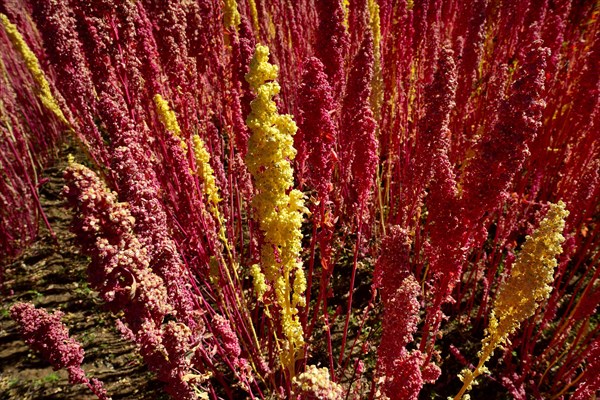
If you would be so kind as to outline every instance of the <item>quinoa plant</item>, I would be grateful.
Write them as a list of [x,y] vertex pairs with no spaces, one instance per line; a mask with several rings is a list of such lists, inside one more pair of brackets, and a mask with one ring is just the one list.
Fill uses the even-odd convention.
[[[81,148],[64,172],[64,198],[73,215],[72,229],[83,252],[90,257],[88,279],[108,309],[120,316],[118,326],[173,398],[411,399],[446,396],[481,398],[590,398],[598,392],[598,351],[600,167],[600,10],[597,2],[566,0],[297,0],[142,0],[136,1],[0,0],[0,166],[2,263],[17,255],[35,236],[39,218],[45,221],[37,191],[61,141],[69,139]],[[100,397],[110,395],[81,378]],[[53,339],[35,332],[39,344]]]

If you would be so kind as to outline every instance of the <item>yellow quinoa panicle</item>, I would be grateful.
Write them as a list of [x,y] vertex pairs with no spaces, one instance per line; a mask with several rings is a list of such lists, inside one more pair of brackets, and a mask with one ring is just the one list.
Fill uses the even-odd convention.
[[170,107],[168,103],[160,94],[156,94],[153,99],[156,106],[159,118],[161,122],[165,127],[168,131],[172,132],[175,136],[181,139],[181,130],[179,125],[174,111]]
[[492,355],[495,349],[507,341],[510,334],[514,333],[522,322],[534,314],[539,302],[547,299],[552,289],[551,285],[554,274],[554,270],[557,264],[556,256],[562,252],[561,244],[564,240],[562,234],[565,224],[565,220],[569,213],[566,209],[564,202],[560,201],[556,204],[551,204],[548,213],[532,236],[528,236],[507,279],[501,286],[491,314],[486,336],[482,341],[483,347],[479,354],[479,362],[474,371],[466,369],[459,374],[459,378],[463,381],[463,386],[454,399],[468,399],[465,393],[471,389],[472,385],[476,384],[475,379],[482,374],[488,372],[484,364]]
[[293,145],[293,136],[298,129],[291,115],[279,115],[274,98],[279,92],[281,87],[276,81],[278,74],[278,67],[269,63],[269,49],[265,46],[257,45],[246,79],[256,96],[251,105],[251,112],[246,121],[251,133],[248,144],[246,163],[255,183],[256,193],[252,201],[255,217],[264,236],[264,243],[261,249],[261,260],[262,272],[253,267],[252,273],[258,298],[264,295],[266,284],[264,277],[274,288],[275,300],[281,309],[281,324],[285,341],[282,355],[283,363],[292,371],[296,355],[303,348],[304,342],[303,333],[298,314],[298,307],[305,307],[306,280],[300,260],[303,215],[306,211],[302,193],[293,188],[293,171],[290,161],[297,155]]
[[15,25],[11,23],[6,15],[0,13],[0,22],[3,26],[7,35],[17,51],[20,53],[24,60],[28,70],[29,70],[38,86],[38,95],[44,106],[50,111],[65,125],[70,126],[70,124],[67,120],[51,91],[50,85],[42,69],[36,56],[27,44]]
[[565,204],[561,201],[557,204],[552,204],[548,213],[532,236],[527,237],[509,277],[505,283],[501,286],[492,311],[492,317],[498,321],[497,335],[506,337],[517,329],[520,323],[534,314],[538,302],[547,299],[552,289],[551,283],[557,263],[556,256],[562,252],[561,244],[565,240],[561,233],[564,228],[565,220],[569,213],[565,208]]

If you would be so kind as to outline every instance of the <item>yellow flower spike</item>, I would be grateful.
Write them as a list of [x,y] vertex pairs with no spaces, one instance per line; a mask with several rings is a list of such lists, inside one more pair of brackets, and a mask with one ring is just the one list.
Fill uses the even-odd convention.
[[376,119],[379,119],[381,107],[383,100],[383,82],[381,66],[381,58],[380,47],[381,43],[380,10],[377,0],[368,0],[369,20],[373,38],[374,71],[371,84],[372,90],[370,102]]
[[381,37],[380,26],[380,18],[379,14],[380,10],[377,0],[368,0],[368,5],[371,29],[373,34],[374,54],[379,54],[380,48]]
[[153,99],[156,106],[159,119],[164,126],[166,130],[172,133],[176,137],[180,140],[180,147],[185,151],[187,151],[187,145],[184,140],[182,136],[182,132],[177,120],[175,112],[171,109],[168,103],[160,94],[156,94]]
[[[211,212],[220,224],[221,218],[217,206],[221,200],[215,178],[214,171],[210,165],[210,155],[203,140],[196,133],[192,138],[193,151],[197,167],[197,174],[202,178],[203,184],[203,192],[209,202]],[[187,146],[182,137],[182,132],[177,120],[176,114],[170,107],[168,103],[160,94],[156,94],[153,99],[156,106],[158,115],[161,122],[165,127],[165,129],[180,139],[182,149],[187,150]]]
[[260,30],[260,27],[258,19],[258,14],[255,0],[249,0],[248,3],[249,3],[250,13],[252,18],[254,30],[255,30],[255,34],[258,35]]
[[261,271],[259,264],[253,264],[250,269],[250,274],[253,279],[253,283],[257,298],[259,302],[263,301],[264,294],[267,292],[268,288],[264,275]]
[[0,13],[0,20],[9,38],[16,50],[20,53],[24,60],[28,70],[29,70],[38,86],[38,95],[43,105],[57,117],[61,122],[70,127],[70,125],[59,106],[51,91],[50,86],[40,66],[38,59],[27,44],[15,25],[11,23],[6,15]]
[[563,202],[559,200],[558,204],[551,204],[548,213],[532,236],[528,236],[521,250],[508,278],[501,286],[492,311],[486,337],[482,340],[483,347],[479,354],[479,363],[473,372],[465,368],[459,376],[463,381],[463,386],[453,400],[460,400],[475,382],[476,378],[487,371],[484,364],[492,355],[495,349],[507,341],[510,334],[516,331],[522,322],[534,314],[539,302],[547,299],[552,289],[550,285],[553,279],[555,268],[557,264],[556,257],[562,250],[561,243],[565,240],[561,233],[564,229],[565,219],[569,214]]
[[342,2],[342,6],[344,14],[344,19],[343,24],[347,31],[349,28],[349,0],[343,0]]
[[241,18],[238,9],[236,0],[224,0],[224,8],[223,10],[224,24],[226,28],[234,29],[237,31],[239,26],[241,22]]
[[269,63],[268,61],[270,52],[267,46],[260,45],[257,45],[252,59],[250,65],[250,70],[245,77],[251,88],[259,97],[264,96],[264,100],[272,102],[271,97],[279,93],[280,87],[277,82],[266,82],[276,80],[278,76],[278,67]]
[[197,173],[202,179],[204,185],[203,190],[213,210],[213,215],[220,220],[220,216],[214,214],[218,212],[217,205],[221,200],[215,178],[214,171],[210,165],[210,155],[203,140],[196,134],[192,136],[192,145],[197,167]]
[[211,256],[209,260],[209,278],[211,283],[215,288],[220,289],[219,282],[220,273],[219,268],[219,262],[215,256]]
[[302,269],[302,264],[298,263],[295,270],[294,288],[293,303],[294,307],[306,307],[306,300],[304,295],[299,295],[305,293],[307,287],[307,283],[305,275]]
[[285,341],[282,345],[281,361],[293,377],[294,363],[297,356],[303,349],[304,341],[302,328],[298,314],[298,307],[305,307],[306,280],[300,259],[302,234],[301,229],[303,215],[306,211],[301,191],[293,189],[293,170],[290,162],[296,155],[292,137],[298,129],[291,115],[279,115],[273,97],[280,92],[280,86],[276,81],[278,74],[278,67],[268,62],[269,50],[266,46],[258,45],[250,65],[250,70],[246,78],[256,96],[251,105],[251,112],[246,122],[252,134],[249,139],[246,163],[255,183],[256,193],[252,201],[256,219],[264,236],[264,243],[261,252],[262,278],[255,266],[251,270],[257,295],[261,297],[267,285],[260,280],[264,277],[273,287],[275,300],[281,309],[281,325]]
[[506,336],[514,331],[519,326],[520,322],[533,315],[539,301],[547,299],[552,289],[551,284],[554,274],[554,269],[557,265],[556,256],[562,252],[561,243],[565,240],[561,233],[564,228],[564,220],[569,214],[563,202],[559,201],[557,205],[551,205],[547,215],[541,222],[539,227],[531,237],[527,237],[525,242],[509,278],[502,286],[496,299],[493,311],[495,319],[499,321],[498,332]]

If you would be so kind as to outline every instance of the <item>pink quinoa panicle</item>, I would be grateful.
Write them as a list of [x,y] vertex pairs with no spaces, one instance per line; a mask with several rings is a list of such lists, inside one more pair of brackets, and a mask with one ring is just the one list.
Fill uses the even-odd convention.
[[368,29],[353,63],[349,76],[342,109],[342,123],[340,127],[340,137],[339,144],[341,173],[345,180],[344,196],[347,205],[352,206],[358,204],[365,206],[374,184],[377,167],[378,155],[377,157],[378,146],[376,135],[377,124],[370,106],[371,84],[373,73],[373,37]]
[[29,347],[40,353],[42,357],[50,363],[55,370],[66,369],[69,375],[69,381],[73,384],[85,384],[101,400],[111,400],[103,386],[102,382],[96,379],[89,380],[81,367],[84,357],[84,351],[80,343],[70,337],[67,327],[61,322],[62,312],[56,310],[52,315],[41,309],[36,309],[31,303],[17,303],[10,308],[10,315],[15,321],[24,340]]
[[327,80],[323,64],[316,58],[311,58],[304,63],[303,83],[300,88],[299,99],[300,114],[298,131],[294,139],[294,145],[298,152],[296,158],[298,167],[297,172],[301,180],[305,180],[308,187],[316,189],[320,199],[326,202],[330,191],[334,165],[334,146],[338,137],[336,126],[332,119],[332,114],[335,110],[335,106],[330,85]]
[[168,383],[167,391],[187,399],[194,398],[192,389],[183,377],[190,367],[186,354],[191,344],[191,329],[184,324],[163,326],[162,322],[167,315],[173,313],[173,308],[169,303],[168,290],[163,279],[152,271],[151,267],[154,262],[149,256],[146,248],[134,233],[134,219],[125,203],[119,203],[114,193],[110,192],[92,171],[81,165],[73,163],[65,172],[66,187],[63,192],[78,217],[74,220],[73,229],[86,254],[93,258],[89,268],[90,281],[110,308],[116,310],[123,310],[127,326],[122,329],[138,345],[141,353],[162,380]]
[[345,61],[347,57],[350,43],[347,31],[343,25],[344,21],[344,12],[342,4],[342,0],[334,0],[330,1],[317,1],[317,10],[319,17],[319,26],[317,35],[317,54],[319,58],[323,63],[331,85],[334,89],[334,97],[337,101],[343,90],[343,76],[345,68]]
[[527,152],[527,146],[534,139],[541,124],[541,116],[546,103],[542,97],[545,77],[544,72],[548,55],[548,50],[538,44],[533,46],[527,55],[524,65],[520,69],[512,86],[510,96],[500,104],[498,119],[492,132],[484,136],[477,145],[477,154],[465,169],[463,201],[465,205],[465,218],[471,221],[477,221],[500,204],[503,198],[507,195],[506,190],[514,175],[522,164]]

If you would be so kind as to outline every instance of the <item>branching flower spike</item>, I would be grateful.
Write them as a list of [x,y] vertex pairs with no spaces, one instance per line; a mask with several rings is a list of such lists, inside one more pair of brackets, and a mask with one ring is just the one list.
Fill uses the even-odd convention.
[[[477,376],[488,371],[483,365],[492,355],[496,348],[506,342],[510,334],[516,331],[522,322],[533,315],[540,301],[546,300],[550,294],[554,271],[557,264],[556,256],[562,252],[561,243],[565,240],[561,233],[564,228],[566,218],[569,214],[563,202],[559,200],[558,204],[552,204],[548,213],[532,236],[528,236],[508,279],[501,287],[491,315],[486,337],[483,341],[483,347],[479,354],[479,363],[473,372],[465,368],[459,376],[463,382],[463,386],[453,400],[459,400],[472,386]],[[463,397],[468,399],[468,394]]]
[[281,324],[285,341],[283,345],[282,362],[293,375],[295,358],[304,345],[303,333],[298,314],[298,307],[305,307],[306,281],[302,265],[299,261],[302,237],[301,228],[303,215],[306,211],[302,193],[295,189],[290,190],[293,186],[293,170],[290,162],[296,155],[292,136],[296,133],[297,127],[291,116],[278,114],[276,105],[273,99],[281,89],[277,82],[278,68],[268,62],[269,48],[259,45],[256,49],[246,79],[256,96],[251,105],[251,112],[247,119],[247,124],[252,133],[249,141],[246,161],[248,168],[254,179],[257,192],[252,200],[255,216],[264,235],[264,243],[261,249],[261,260],[264,276],[273,285],[276,304],[281,308]]

